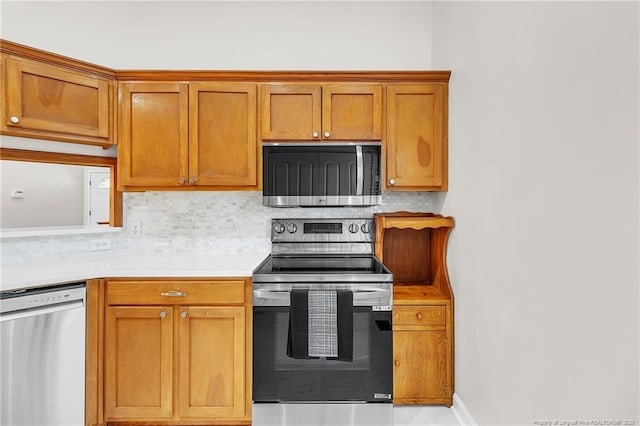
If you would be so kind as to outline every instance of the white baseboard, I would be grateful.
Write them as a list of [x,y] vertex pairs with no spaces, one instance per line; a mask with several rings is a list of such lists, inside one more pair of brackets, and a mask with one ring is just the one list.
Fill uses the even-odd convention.
[[473,418],[470,412],[461,400],[458,395],[454,393],[453,400],[453,404],[451,410],[461,426],[478,426],[477,422]]

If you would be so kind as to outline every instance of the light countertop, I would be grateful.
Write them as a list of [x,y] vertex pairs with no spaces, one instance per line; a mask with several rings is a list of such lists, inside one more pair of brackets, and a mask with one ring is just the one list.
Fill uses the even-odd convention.
[[139,254],[116,254],[94,257],[65,258],[60,260],[27,264],[4,265],[0,272],[0,291],[35,287],[107,277],[203,277],[251,277],[253,270],[269,255],[268,251],[245,254],[201,255],[161,255]]

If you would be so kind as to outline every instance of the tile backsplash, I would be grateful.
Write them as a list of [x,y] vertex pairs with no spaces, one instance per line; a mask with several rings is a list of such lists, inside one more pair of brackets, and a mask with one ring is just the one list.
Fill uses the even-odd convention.
[[[369,207],[271,208],[262,205],[262,193],[258,191],[199,191],[152,191],[125,193],[123,199],[124,231],[120,234],[110,234],[114,249],[107,251],[89,252],[89,239],[100,238],[93,235],[35,237],[4,239],[1,244],[2,264],[37,261],[70,256],[97,257],[115,253],[200,254],[211,254],[265,252],[270,251],[270,218],[292,218],[369,217],[378,212],[403,211],[439,212],[444,193],[414,192],[383,192],[382,205]],[[130,236],[126,230],[128,225],[138,222],[141,226],[141,233],[139,237]]]
[[129,246],[164,252],[194,252],[204,253],[261,251],[270,249],[270,219],[279,217],[316,218],[347,217],[371,217],[375,212],[398,211],[419,211],[434,212],[439,209],[437,196],[432,193],[422,192],[384,193],[382,199],[382,205],[369,207],[331,207],[277,208],[262,206],[262,192],[150,192],[125,194],[124,207],[125,226],[133,222],[142,222],[142,238],[129,238],[128,242]]

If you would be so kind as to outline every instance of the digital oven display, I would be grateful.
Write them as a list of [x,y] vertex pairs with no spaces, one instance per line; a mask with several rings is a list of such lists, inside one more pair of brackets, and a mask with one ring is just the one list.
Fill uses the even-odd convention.
[[342,234],[342,223],[304,223],[304,234]]

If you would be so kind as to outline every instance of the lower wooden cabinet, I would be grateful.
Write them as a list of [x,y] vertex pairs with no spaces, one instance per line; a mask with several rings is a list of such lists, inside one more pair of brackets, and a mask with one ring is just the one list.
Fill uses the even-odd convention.
[[186,307],[180,309],[178,346],[180,359],[179,372],[179,412],[182,417],[197,418],[241,418],[245,413],[245,399],[251,397],[245,393],[245,307]]
[[105,323],[105,358],[104,362],[105,382],[105,393],[104,397],[105,415],[106,419],[119,418],[171,418],[173,411],[172,401],[173,397],[173,354],[174,350],[173,335],[173,308],[169,306],[110,306],[106,308]]
[[448,406],[452,405],[453,384],[452,353],[453,348],[450,315],[450,307],[446,305],[439,305],[433,306],[419,305],[417,306],[394,306],[393,323],[394,387],[393,392],[394,404],[444,404]]
[[191,280],[164,281],[158,280],[106,280],[104,334],[104,423],[127,422],[190,424],[203,421],[207,424],[249,424],[251,419],[250,369],[250,307],[245,305],[250,289],[250,279],[197,281]]

